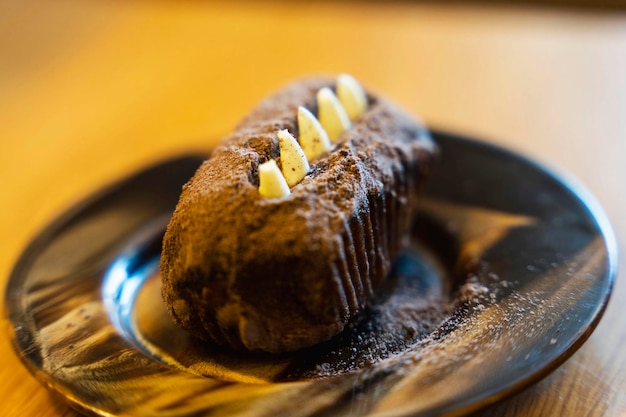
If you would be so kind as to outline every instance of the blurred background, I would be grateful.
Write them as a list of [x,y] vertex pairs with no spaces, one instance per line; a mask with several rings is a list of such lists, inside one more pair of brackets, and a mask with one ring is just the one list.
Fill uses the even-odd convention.
[[[394,2],[142,1],[34,1],[0,1],[0,283],[3,288],[12,266],[28,241],[57,214],[97,189],[151,163],[192,150],[209,150],[259,100],[290,80],[310,75],[349,72],[367,87],[384,94],[424,120],[430,126],[509,147],[576,175],[598,198],[611,219],[621,242],[626,240],[625,198],[626,158],[626,1],[486,2]],[[572,360],[540,384],[487,412],[499,415],[626,415],[626,364],[622,346],[626,343],[626,323],[614,298],[598,331]],[[1,415],[72,415],[29,376],[12,352],[6,336],[0,341]],[[615,298],[626,303],[623,279],[618,279]]]

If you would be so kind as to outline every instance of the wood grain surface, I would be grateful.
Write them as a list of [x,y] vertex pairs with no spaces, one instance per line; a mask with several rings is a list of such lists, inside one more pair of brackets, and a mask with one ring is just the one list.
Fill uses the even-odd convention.
[[[388,96],[432,125],[511,147],[576,176],[595,194],[610,218],[620,243],[626,240],[625,193],[626,164],[626,14],[620,12],[475,5],[440,6],[416,3],[248,2],[87,2],[65,1],[0,2],[0,177],[2,181],[0,216],[0,280],[3,290],[12,266],[30,239],[60,212],[89,193],[152,162],[190,150],[210,149],[256,102],[288,80],[311,74],[349,72],[372,88]],[[626,414],[626,316],[621,309],[626,300],[626,284],[622,270],[604,318],[586,344],[552,375],[521,393],[477,414],[481,416],[622,416]],[[5,324],[0,341],[0,416],[73,416],[77,414],[45,390],[24,368],[13,351]]]

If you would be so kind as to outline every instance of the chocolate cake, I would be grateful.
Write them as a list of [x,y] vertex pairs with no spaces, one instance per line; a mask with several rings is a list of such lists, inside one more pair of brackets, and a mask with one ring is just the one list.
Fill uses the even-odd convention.
[[164,238],[161,264],[162,294],[174,321],[197,337],[237,350],[279,353],[308,347],[333,338],[363,308],[390,271],[393,261],[407,241],[420,187],[430,170],[436,150],[425,128],[383,98],[368,94],[366,112],[337,138],[335,147],[311,162],[307,174],[296,184],[288,188],[288,195],[275,198],[264,197],[259,190],[259,166],[270,161],[281,161],[278,132],[285,130],[299,136],[298,107],[303,106],[315,114],[319,112],[316,96],[323,87],[337,88],[334,80],[316,78],[294,83],[264,101],[243,120],[232,134],[217,147],[185,186]]

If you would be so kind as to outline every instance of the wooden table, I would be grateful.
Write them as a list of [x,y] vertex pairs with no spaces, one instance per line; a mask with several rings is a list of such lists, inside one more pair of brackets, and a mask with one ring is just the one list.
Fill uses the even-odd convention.
[[[385,93],[433,126],[479,137],[517,150],[575,174],[596,195],[610,217],[619,240],[626,242],[626,14],[580,10],[414,4],[303,2],[298,4],[245,2],[64,2],[1,2],[0,7],[0,197],[0,283],[3,289],[9,272],[26,243],[56,215],[96,189],[159,159],[188,150],[211,148],[255,102],[288,80],[313,73],[349,72],[374,89]],[[621,311],[626,301],[626,284],[623,270],[603,320],[586,344],[558,370],[538,384],[477,415],[520,416],[624,416],[626,412],[626,315]],[[40,386],[20,363],[5,332],[0,338],[0,416],[71,416],[75,413]]]

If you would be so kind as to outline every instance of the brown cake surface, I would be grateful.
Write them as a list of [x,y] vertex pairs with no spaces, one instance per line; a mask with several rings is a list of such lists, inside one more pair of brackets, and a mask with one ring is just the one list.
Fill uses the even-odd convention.
[[246,117],[233,133],[217,147],[185,186],[164,238],[161,266],[164,299],[175,322],[200,338],[242,351],[287,352],[307,347],[329,339],[342,330],[346,324],[366,303],[390,271],[392,262],[407,241],[419,187],[430,170],[436,149],[424,128],[384,99],[369,95],[368,111],[341,137],[335,149],[311,163],[311,170],[300,183],[292,187],[290,196],[274,199],[261,196],[258,190],[258,165],[280,155],[276,131],[284,128],[297,135],[296,115],[298,105],[316,111],[315,96],[320,87],[335,85],[331,79],[312,79],[292,84],[264,101]]

